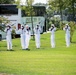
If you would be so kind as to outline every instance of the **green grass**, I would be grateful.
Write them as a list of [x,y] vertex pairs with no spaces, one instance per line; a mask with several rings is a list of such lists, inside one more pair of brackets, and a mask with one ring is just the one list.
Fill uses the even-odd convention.
[[31,40],[30,42],[30,46],[28,47],[32,50],[28,51],[21,50],[20,39],[14,39],[13,42],[13,47],[14,51],[6,51],[6,41],[1,41],[0,44],[0,73],[3,74],[4,72],[4,75],[76,75],[76,31],[74,34],[73,39],[73,43],[71,43],[71,45],[68,49],[65,44],[65,40],[64,36],[65,38],[64,34],[65,35],[64,31],[57,31],[56,34],[56,39],[55,37],[56,43],[56,48],[52,49],[50,45],[50,35],[49,33],[45,34],[42,34],[41,37],[41,47],[40,49],[36,49],[35,45],[35,41]]

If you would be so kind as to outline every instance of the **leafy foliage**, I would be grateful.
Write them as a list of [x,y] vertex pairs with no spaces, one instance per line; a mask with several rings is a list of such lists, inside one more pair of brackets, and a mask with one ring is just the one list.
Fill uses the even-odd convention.
[[16,0],[0,0],[0,4],[13,4],[15,1]]
[[76,14],[75,10],[76,12],[76,5],[75,7],[76,3],[76,0],[49,0],[48,3],[51,8],[51,11],[52,9],[55,13],[55,11],[59,12],[61,16],[61,20],[63,20],[62,11],[67,9],[68,10],[67,14],[73,14],[73,21],[75,21],[74,16],[75,18],[75,12]]
[[76,23],[71,21],[70,23],[69,21],[69,26],[71,27],[70,34],[71,35],[70,40],[72,43],[72,38],[74,33],[76,29]]
[[[25,14],[27,14],[28,16],[35,15],[32,5],[33,4],[34,0],[26,0],[25,5],[22,5],[22,6],[20,5],[20,0],[17,0],[16,3],[18,5],[17,8],[21,8],[21,10],[24,10]],[[25,6],[26,5],[26,6]]]
[[8,19],[4,17],[0,17],[0,30],[3,31],[5,30],[3,29],[7,26],[5,25],[10,21],[6,20]]

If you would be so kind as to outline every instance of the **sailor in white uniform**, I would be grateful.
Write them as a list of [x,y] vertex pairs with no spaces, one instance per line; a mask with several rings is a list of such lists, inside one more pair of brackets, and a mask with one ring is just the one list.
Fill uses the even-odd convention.
[[69,47],[70,45],[70,28],[68,24],[67,23],[63,29],[64,30],[65,30],[66,34],[65,32],[65,36],[66,46]]
[[21,42],[22,49],[25,50],[26,43],[25,42],[26,37],[25,34],[26,33],[25,30],[24,26],[22,25],[20,30]]
[[12,30],[11,26],[7,25],[7,26],[4,31],[6,32],[6,36],[7,46],[7,50],[12,50],[12,37],[11,36]]
[[50,29],[49,30],[51,33],[51,38],[50,36],[51,43],[51,47],[54,48],[55,48],[55,36],[56,26],[55,28],[54,24],[52,24]]
[[29,43],[31,36],[31,30],[29,26],[27,25],[25,26],[26,34],[25,32],[26,40],[25,38],[26,47],[25,45],[26,50],[31,50],[27,47],[29,47]]
[[34,29],[35,37],[36,48],[40,48],[40,35],[41,29],[38,24]]

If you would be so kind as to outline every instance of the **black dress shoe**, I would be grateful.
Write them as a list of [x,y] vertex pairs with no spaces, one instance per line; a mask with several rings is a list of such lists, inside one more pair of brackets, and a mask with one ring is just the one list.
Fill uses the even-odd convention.
[[29,47],[28,49],[27,47],[26,50],[30,51]]
[[36,48],[39,49],[41,48]]
[[12,49],[10,49],[10,51],[15,51]]
[[10,51],[8,48],[7,51]]

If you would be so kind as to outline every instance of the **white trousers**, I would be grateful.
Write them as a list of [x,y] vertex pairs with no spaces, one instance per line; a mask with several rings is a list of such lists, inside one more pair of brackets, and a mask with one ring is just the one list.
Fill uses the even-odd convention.
[[25,38],[26,38],[24,34],[21,34],[21,43],[22,49],[25,49],[26,43],[25,42]]
[[40,34],[35,34],[35,38],[36,48],[40,48]]
[[7,35],[6,38],[7,44],[7,48],[8,50],[12,49],[12,40],[11,35]]
[[55,48],[55,36],[56,35],[52,34],[50,40],[51,38],[51,47],[54,48]]
[[69,47],[70,45],[70,34],[66,34],[65,37],[66,42],[66,46]]
[[27,33],[25,41],[26,45],[25,48],[28,48],[29,47],[30,35],[28,34]]

